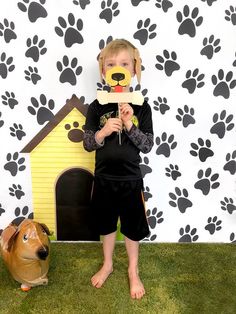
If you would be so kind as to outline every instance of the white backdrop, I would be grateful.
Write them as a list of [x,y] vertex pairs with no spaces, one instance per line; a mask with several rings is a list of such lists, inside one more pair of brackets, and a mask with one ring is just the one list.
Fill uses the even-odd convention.
[[31,216],[33,212],[29,156],[20,153],[21,149],[40,131],[73,94],[83,98],[88,105],[96,96],[96,88],[105,88],[99,81],[98,65],[96,58],[101,48],[113,38],[125,38],[131,41],[140,51],[143,63],[142,81],[141,88],[134,79],[133,89],[141,89],[153,110],[154,136],[155,144],[150,154],[142,156],[142,168],[145,184],[145,195],[148,219],[151,232],[146,241],[167,242],[233,242],[236,238],[236,184],[235,180],[236,166],[236,132],[235,121],[236,105],[236,3],[232,0],[170,0],[141,0],[121,1],[110,0],[102,1],[36,0],[6,1],[0,0],[0,138],[1,147],[0,162],[0,230],[13,220]]

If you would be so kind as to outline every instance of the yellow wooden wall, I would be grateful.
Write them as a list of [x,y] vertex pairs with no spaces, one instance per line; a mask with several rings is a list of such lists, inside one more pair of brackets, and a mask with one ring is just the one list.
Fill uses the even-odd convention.
[[34,215],[34,219],[46,224],[56,237],[56,211],[55,188],[56,182],[60,175],[68,169],[77,167],[85,169],[93,173],[94,169],[94,163],[95,159],[94,152],[90,153],[85,151],[83,147],[83,142],[75,143],[70,141],[67,136],[69,131],[65,129],[65,124],[71,124],[71,131],[73,128],[73,122],[78,121],[80,130],[85,123],[85,118],[75,107],[39,144],[30,154],[32,179],[33,207]]

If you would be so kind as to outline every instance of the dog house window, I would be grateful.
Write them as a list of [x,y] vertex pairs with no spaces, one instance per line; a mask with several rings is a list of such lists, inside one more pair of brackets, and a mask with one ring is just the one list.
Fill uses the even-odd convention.
[[72,240],[95,241],[99,240],[99,236],[94,231],[92,225],[90,206],[90,201],[93,182],[93,175],[89,172],[83,169],[77,168],[73,168],[63,173],[59,178],[56,185],[56,210],[57,232],[57,240]]

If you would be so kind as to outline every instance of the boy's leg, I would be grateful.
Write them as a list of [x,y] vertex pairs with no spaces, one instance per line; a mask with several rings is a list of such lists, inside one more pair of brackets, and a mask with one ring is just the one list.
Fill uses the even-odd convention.
[[102,268],[91,278],[92,285],[97,288],[101,288],[104,283],[113,270],[113,254],[116,238],[116,231],[112,233],[104,236],[103,239],[103,250],[104,260]]
[[125,238],[125,243],[129,261],[128,273],[129,277],[130,289],[130,294],[133,299],[141,299],[145,293],[145,290],[139,276],[138,265],[139,247],[139,243],[138,241],[134,241],[126,237]]

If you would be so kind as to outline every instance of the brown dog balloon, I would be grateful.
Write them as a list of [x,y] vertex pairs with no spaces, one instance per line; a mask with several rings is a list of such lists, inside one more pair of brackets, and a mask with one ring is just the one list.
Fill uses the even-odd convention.
[[11,224],[2,231],[0,242],[1,254],[6,265],[13,278],[21,284],[21,289],[24,291],[28,291],[32,287],[40,285],[46,285],[48,281],[47,275],[49,267],[49,258],[50,242],[48,236],[50,233],[46,225],[34,221],[30,219],[24,219],[19,226]]

